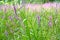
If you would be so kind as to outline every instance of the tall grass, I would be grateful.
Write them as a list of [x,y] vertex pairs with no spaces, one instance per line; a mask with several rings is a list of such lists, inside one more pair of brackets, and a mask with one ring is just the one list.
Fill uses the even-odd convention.
[[[2,10],[0,12],[0,40],[60,40],[60,12],[59,12],[54,9],[47,10],[43,9],[41,12],[37,12],[35,11],[31,12],[28,8],[28,10],[26,10],[23,8],[24,9],[19,9],[9,10],[5,12]],[[51,11],[50,12],[50,10],[51,10]],[[56,12],[55,13],[55,11],[56,11]]]

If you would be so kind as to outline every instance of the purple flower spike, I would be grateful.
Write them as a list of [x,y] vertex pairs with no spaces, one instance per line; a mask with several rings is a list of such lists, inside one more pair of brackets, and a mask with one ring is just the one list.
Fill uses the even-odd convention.
[[9,18],[12,22],[13,18],[10,16],[9,17]]
[[5,29],[5,32],[4,32],[6,36],[7,37],[8,37],[8,33]]
[[48,25],[51,26],[52,26],[52,16],[49,16],[49,20]]
[[13,8],[16,15],[17,15],[15,5],[13,5]]
[[52,26],[52,21],[49,21],[48,25],[51,26]]
[[38,24],[39,26],[40,24],[40,16],[37,16]]

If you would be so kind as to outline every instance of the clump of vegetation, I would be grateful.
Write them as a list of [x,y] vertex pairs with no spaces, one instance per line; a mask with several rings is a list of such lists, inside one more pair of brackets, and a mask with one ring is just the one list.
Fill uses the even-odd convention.
[[60,9],[57,9],[57,5],[56,8],[53,8],[53,7],[49,9],[45,10],[47,9],[41,8],[40,12],[35,11],[31,11],[28,7],[28,9],[27,11],[24,7],[20,9],[17,9],[15,5],[12,5],[12,9],[14,10],[9,9],[11,8],[7,9],[8,8],[7,5],[3,7],[6,7],[2,9],[1,8],[2,7],[4,6],[0,6],[0,36],[0,40],[60,40]]
[[[16,9],[14,5],[13,8],[15,10],[8,10],[4,12],[5,11],[0,11],[0,32],[1,36],[0,34],[0,40],[53,40],[51,39],[56,40],[60,40],[59,36],[60,38],[59,34],[60,36],[60,31],[59,33],[60,25],[59,27],[60,23],[60,12],[59,12],[54,9],[50,9],[51,11],[43,9],[42,10],[41,12],[34,12],[36,11],[31,12],[30,10],[25,10],[24,8],[22,9]],[[56,11],[56,12],[55,13],[55,11]]]

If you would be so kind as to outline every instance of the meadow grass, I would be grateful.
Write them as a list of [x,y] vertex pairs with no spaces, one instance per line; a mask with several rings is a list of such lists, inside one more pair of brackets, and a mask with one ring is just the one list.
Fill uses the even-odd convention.
[[[35,11],[31,12],[30,10],[25,10],[24,8],[22,9],[17,9],[15,13],[13,10],[9,10],[5,12],[1,10],[0,13],[0,40],[60,40],[60,12],[59,12],[54,9],[47,10],[43,9],[42,10],[41,12],[37,12]],[[16,13],[18,14],[15,14]]]

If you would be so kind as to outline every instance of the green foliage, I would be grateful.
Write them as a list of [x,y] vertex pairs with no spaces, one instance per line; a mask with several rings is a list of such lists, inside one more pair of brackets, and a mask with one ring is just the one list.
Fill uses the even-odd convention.
[[4,2],[2,1],[0,1],[0,5],[4,4]]
[[[32,12],[30,10],[26,10],[23,8],[24,9],[19,10],[21,9],[17,9],[16,13],[17,11],[17,17],[14,13],[14,11],[10,10],[9,10],[5,13],[2,11],[0,11],[0,40],[53,40],[51,39],[56,40],[60,40],[59,36],[60,38],[59,34],[60,36],[60,30],[59,32],[60,26],[59,27],[60,23],[60,12],[57,12],[57,16],[55,13],[55,9],[51,9],[51,12],[50,10],[46,10],[44,9],[43,11],[39,12],[34,12],[36,11]],[[52,16],[53,19],[51,20],[53,24],[54,25],[50,26],[48,24],[49,20],[49,16]],[[38,20],[38,16],[40,16],[40,20]],[[55,24],[55,20],[57,19],[57,21]],[[56,17],[57,17],[57,18],[56,19]],[[39,21],[41,22],[38,22]],[[38,23],[39,23],[39,24],[38,25]]]
[[[4,9],[2,10],[0,9],[0,40],[60,40],[60,9],[58,9],[58,11],[56,11],[57,10],[52,8],[49,10],[42,9],[41,12],[36,12],[36,11],[34,11],[32,12],[31,10],[28,9],[28,10],[25,10],[23,7],[22,9],[18,9],[16,10],[17,15],[14,13],[14,10],[10,10],[9,8],[8,10],[5,10],[5,12],[3,11]],[[22,4],[22,0],[2,0],[2,1],[0,1],[1,6],[2,4],[8,3],[8,4],[16,4],[19,3],[19,4]],[[48,0],[25,0],[25,1],[23,0],[24,2],[29,3],[30,2],[30,3],[45,3],[45,2],[48,2]],[[49,24],[50,21],[52,22],[51,25]],[[53,2],[54,0],[49,0],[50,1]],[[55,1],[59,1],[59,0],[55,0]],[[51,17],[53,18],[51,19]],[[49,19],[50,16],[50,19]],[[51,25],[53,25],[51,26]],[[6,7],[7,8],[7,7]],[[59,11],[59,12],[58,11]],[[51,20],[50,19],[51,19]]]
[[[25,3],[41,3],[52,2],[60,2],[60,0],[0,0],[3,1],[5,3],[7,3],[12,4],[10,3],[14,4],[12,3],[18,4],[16,3],[20,4],[24,2]],[[0,4],[1,4],[1,3],[0,2]]]

